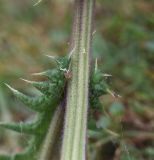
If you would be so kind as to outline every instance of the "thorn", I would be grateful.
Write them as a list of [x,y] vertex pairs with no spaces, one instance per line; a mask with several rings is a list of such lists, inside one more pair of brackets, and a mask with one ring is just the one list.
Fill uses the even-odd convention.
[[[53,71],[51,70],[47,70],[43,72],[36,73],[30,74],[33,76],[44,76],[48,78],[48,79],[52,79],[53,75]],[[35,83],[35,82],[34,81],[34,83]]]
[[22,80],[32,85],[37,89],[44,94],[48,93],[50,85],[48,81],[45,81],[39,82],[26,80],[22,78],[19,78]]
[[39,85],[37,84],[41,85],[39,84],[44,84],[44,82],[40,82],[25,80],[27,79],[19,78],[22,80],[25,82],[26,82],[33,85]]
[[6,83],[4,83],[11,91],[15,93],[19,93],[19,91],[13,88],[9,85]]
[[98,59],[96,57],[95,62],[95,74],[97,72],[98,68]]
[[65,68],[61,68],[60,66],[60,70],[68,73],[70,71]]
[[21,78],[19,79],[30,84],[33,84],[33,81],[26,80],[26,79]]
[[58,61],[58,56],[44,55],[47,57],[52,59],[52,61],[53,59],[55,63],[55,60],[57,64],[61,63]]
[[112,97],[117,98],[121,98],[121,96],[117,94],[114,92],[113,92],[109,89],[107,89],[107,91]]
[[94,30],[92,34],[93,37],[96,33],[96,30]]
[[75,46],[70,52],[68,58],[70,59],[74,52],[76,48]]
[[106,74],[106,73],[102,75],[105,77],[112,77],[112,75],[110,74]]
[[41,76],[46,75],[46,71],[44,72],[34,73],[30,75],[34,76]]
[[41,86],[39,85],[44,84],[44,82],[40,82],[25,80],[27,79],[19,78],[22,80],[27,83],[32,84],[34,86],[38,87],[38,85]]
[[113,92],[109,89],[107,89],[107,91],[112,97],[116,98],[115,93]]
[[55,60],[57,56],[45,55],[43,56],[45,56],[54,60]]
[[37,2],[32,6],[36,6],[43,0],[38,0],[38,2]]

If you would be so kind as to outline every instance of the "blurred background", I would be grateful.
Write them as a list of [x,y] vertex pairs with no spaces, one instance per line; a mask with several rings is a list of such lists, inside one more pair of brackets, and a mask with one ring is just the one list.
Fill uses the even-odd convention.
[[[90,160],[154,160],[154,31],[154,0],[97,0],[95,18],[95,23],[94,27],[96,31],[93,40],[93,59],[98,58],[99,67],[104,73],[113,74],[112,78],[107,79],[111,88],[122,97],[116,99],[109,96],[100,97],[102,104],[102,110],[96,113],[95,117],[89,121],[89,129],[88,133],[89,139],[89,150],[88,155]],[[55,65],[43,54],[56,55],[64,55],[68,54],[69,42],[71,32],[73,12],[73,8],[72,1],[66,0],[43,0],[38,6],[33,6],[37,0],[0,0],[0,121],[23,121],[33,118],[34,113],[27,109],[23,104],[16,100],[10,91],[4,86],[4,82],[18,89],[27,93],[33,93],[38,94],[35,89],[21,81],[19,78],[23,78],[33,80],[39,78],[31,76],[31,73],[43,71]],[[0,152],[12,153],[22,151],[27,144],[29,137],[12,132],[0,129]]]

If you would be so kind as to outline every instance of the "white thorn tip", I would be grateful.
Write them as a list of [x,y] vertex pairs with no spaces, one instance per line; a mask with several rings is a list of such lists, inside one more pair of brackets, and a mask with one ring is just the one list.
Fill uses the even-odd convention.
[[106,73],[102,75],[105,77],[112,77],[112,75],[110,74],[106,74]]
[[6,83],[3,83],[13,92],[17,93],[19,92],[15,89],[11,87],[11,86]]
[[118,94],[117,95],[118,98],[122,98],[122,96]]
[[36,6],[43,0],[38,0],[38,2],[37,2],[32,6]]
[[56,59],[56,56],[47,55],[43,55],[45,56],[52,59]]
[[60,66],[60,70],[68,73],[70,71],[65,68],[61,68]]
[[46,72],[38,72],[40,73],[36,73],[30,74],[33,76],[40,76],[45,75]]
[[28,83],[32,83],[33,82],[22,78],[19,79],[21,80]]
[[69,59],[70,59],[74,52],[76,48],[75,47],[70,51],[69,55]]
[[110,90],[111,89],[107,89],[107,91],[112,97],[116,98],[116,97],[115,93]]
[[93,37],[96,33],[96,30],[94,30],[92,34]]
[[97,72],[98,68],[98,59],[96,57],[95,62],[95,72]]

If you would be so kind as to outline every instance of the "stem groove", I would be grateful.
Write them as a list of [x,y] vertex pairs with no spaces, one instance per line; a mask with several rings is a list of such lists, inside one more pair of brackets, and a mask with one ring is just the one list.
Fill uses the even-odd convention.
[[63,142],[61,160],[85,160],[86,154],[86,138],[87,122],[88,106],[89,76],[90,52],[91,48],[92,30],[92,25],[94,5],[94,0],[75,0],[75,15],[73,33],[72,44],[75,48],[72,55],[71,60],[72,79],[68,82],[67,95],[66,113],[65,118],[65,122]]

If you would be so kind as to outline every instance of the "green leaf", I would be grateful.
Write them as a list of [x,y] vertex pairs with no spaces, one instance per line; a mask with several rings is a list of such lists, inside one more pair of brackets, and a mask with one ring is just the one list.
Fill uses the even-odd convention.
[[7,84],[6,85],[13,93],[17,98],[31,109],[36,111],[40,111],[39,112],[43,110],[44,110],[44,109],[43,105],[44,107],[48,102],[49,101],[47,97],[43,95],[39,97],[35,97],[33,98],[32,96],[32,98],[25,95],[17,90],[16,90]]
[[34,134],[36,133],[36,128],[35,124],[31,123],[33,124],[23,123],[24,122],[18,123],[5,123],[1,122],[0,124],[0,128],[1,127],[11,130],[21,133]]

